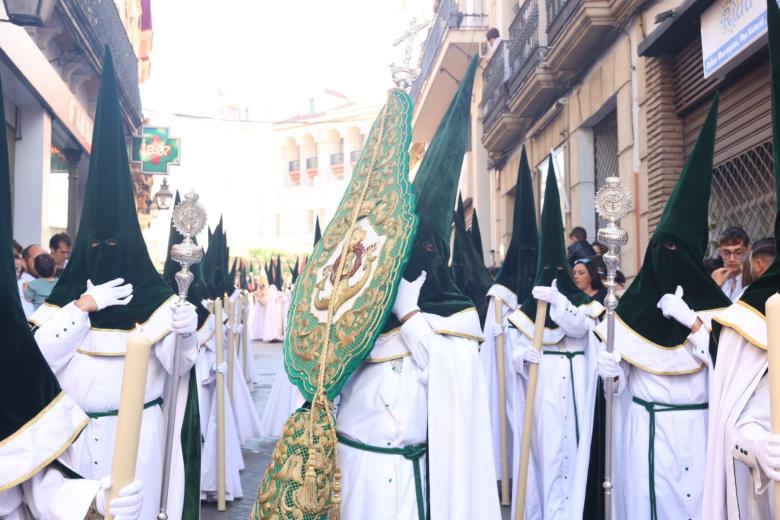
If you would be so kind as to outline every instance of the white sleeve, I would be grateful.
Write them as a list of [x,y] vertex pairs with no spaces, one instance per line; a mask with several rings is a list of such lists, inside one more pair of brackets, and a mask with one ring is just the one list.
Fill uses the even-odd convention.
[[428,346],[432,338],[436,335],[422,314],[418,312],[401,325],[401,335],[415,362],[421,370],[426,370],[429,360],[429,355]]
[[86,517],[100,487],[100,482],[86,479],[67,479],[58,470],[48,467],[37,474],[23,484],[25,500],[34,517],[43,520],[67,520],[82,519]]
[[[188,336],[181,338],[178,345],[180,351],[179,376],[182,376],[188,372],[196,362],[198,350],[198,340],[197,333],[193,333]],[[173,365],[173,356],[176,351],[177,345],[177,335],[174,333],[168,333],[164,338],[157,343],[154,351],[156,356],[167,372],[172,375]]]
[[35,338],[41,352],[55,374],[68,363],[89,332],[90,326],[89,314],[83,311],[76,306],[74,301],[63,307],[50,319],[41,325],[35,333]]
[[516,328],[511,326],[506,328],[507,338],[509,343],[510,355],[512,361],[512,365],[515,371],[524,378],[528,378],[528,363],[524,363],[523,351],[528,348],[533,348],[533,342],[526,336]]
[[757,440],[767,433],[771,432],[771,425],[769,401],[769,388],[768,379],[765,375],[746,405],[735,425],[735,444],[731,450],[732,458],[742,462],[750,468],[753,478],[756,494],[764,493],[770,480],[760,467],[755,456],[755,447]]
[[589,319],[586,315],[567,300],[566,305],[550,305],[550,318],[564,331],[567,336],[577,339],[584,337],[589,332],[590,328],[588,323]]

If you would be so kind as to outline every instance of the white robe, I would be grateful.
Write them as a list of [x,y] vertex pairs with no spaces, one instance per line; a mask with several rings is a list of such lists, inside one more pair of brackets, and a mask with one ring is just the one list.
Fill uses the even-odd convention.
[[706,467],[702,518],[708,520],[762,518],[758,516],[748,516],[751,502],[761,501],[752,490],[750,472],[746,466],[735,459],[734,447],[739,445],[739,427],[750,422],[750,415],[757,416],[756,410],[750,410],[749,403],[755,394],[768,367],[766,351],[766,323],[760,315],[742,302],[737,302],[713,319],[723,325],[718,342],[717,360],[711,383]]
[[[196,365],[196,372],[199,383],[198,387],[201,428],[203,439],[201,455],[201,498],[205,500],[215,500],[217,488],[217,455],[218,451],[217,434],[216,375],[212,367],[216,361],[214,331],[214,316],[210,315],[207,322],[199,333],[203,335]],[[225,444],[226,466],[226,499],[230,501],[244,496],[239,472],[245,468],[241,447],[241,440],[239,436],[234,413],[229,397],[229,393],[225,390]]]
[[[708,403],[708,370],[692,353],[693,348],[705,353],[708,349],[708,330],[711,313],[701,312],[700,316],[705,325],[678,347],[665,349],[645,340],[616,317],[614,347],[626,361],[621,362],[626,378],[619,383],[621,398],[613,400],[613,411],[615,419],[614,428],[619,430],[626,441],[622,443],[614,460],[622,473],[630,478],[630,485],[624,485],[625,479],[615,479],[616,518],[635,518],[647,516],[651,509],[649,453],[651,417],[647,409],[632,400],[637,398],[649,403],[661,403],[669,405],[688,405]],[[708,409],[662,411],[663,406],[655,406],[655,433],[653,447],[654,489],[657,518],[702,519],[701,512],[703,496],[703,477],[705,470]],[[599,326],[599,336],[606,338],[606,321]]]
[[[496,284],[488,292],[489,302],[484,329],[484,341],[480,346],[480,356],[488,391],[494,453],[495,471],[499,479],[501,474],[498,382],[496,356],[496,326],[500,327],[500,332],[504,338],[504,355],[507,420],[507,456],[511,457],[509,465],[510,475],[513,474],[512,465],[516,460],[513,454],[514,437],[521,435],[525,396],[523,384],[519,384],[518,375],[512,367],[511,358],[512,348],[507,330],[508,326],[507,318],[518,308],[516,295],[504,286]],[[501,298],[503,303],[502,322],[497,324],[495,318],[495,297]]]
[[[528,520],[581,519],[584,508],[597,381],[596,358],[602,346],[592,332],[596,324],[596,317],[604,310],[600,304],[594,302],[578,309],[550,307],[550,318],[557,323],[566,323],[565,327],[573,336],[566,335],[563,327],[545,329],[543,339],[543,352],[584,352],[569,359],[564,355],[543,355],[539,367],[531,445],[531,455],[527,480],[524,518]],[[535,325],[522,311],[516,311],[508,319],[516,327],[508,329],[513,359],[518,359],[523,348],[532,347]],[[518,460],[521,440],[518,434],[515,451]],[[515,484],[519,478],[519,467],[514,466]],[[522,373],[524,385],[527,375],[527,366]],[[512,508],[516,508],[514,493]]]
[[253,303],[250,308],[249,323],[249,336],[251,340],[255,340],[262,341],[264,332],[265,320],[265,314],[266,304],[261,303],[260,299],[256,296]]
[[[235,334],[236,346],[233,362],[233,374],[232,407],[241,442],[245,442],[249,440],[261,437],[261,428],[259,416],[250,392],[249,386],[245,379],[239,358],[239,344],[240,336]],[[224,327],[225,335],[224,343],[225,351],[224,359],[228,361],[228,326],[226,322]],[[239,292],[235,290],[231,298],[236,302]]]
[[261,420],[260,434],[264,437],[271,437],[275,438],[280,437],[284,425],[293,412],[303,405],[305,401],[297,386],[291,383],[284,369],[284,362],[282,361],[279,365]]
[[[477,350],[480,330],[476,312],[471,309],[447,318],[426,314],[415,315],[397,330],[378,339],[370,355],[376,362],[366,362],[352,375],[341,393],[337,419],[337,431],[350,438],[374,446],[398,448],[427,441],[428,455],[421,460],[423,488],[428,470],[430,481],[430,519],[438,520],[500,519],[500,512],[492,454],[487,395]],[[402,456],[374,453],[349,447],[339,442],[339,454],[343,477],[341,515],[343,520],[416,520],[418,516],[413,464]],[[392,361],[380,361],[387,357],[397,358]]]
[[[95,480],[81,479],[68,479],[57,469],[49,465],[22,484],[0,492],[0,520],[84,520],[100,488],[100,482]],[[64,463],[71,454],[67,450],[60,458]]]
[[[61,308],[43,304],[30,319],[39,326],[35,337],[41,351],[63,388],[81,408],[89,412],[102,412],[118,410],[128,332],[90,328],[89,315],[79,309],[72,302]],[[143,507],[140,518],[154,518],[158,511],[162,478],[161,463],[164,448],[165,424],[162,407],[152,406],[143,411],[136,475],[143,483]],[[116,431],[117,415],[92,419],[72,446],[74,453],[74,470],[86,478],[99,480],[110,474]],[[163,303],[141,327],[140,332],[153,342],[144,400],[148,403],[164,396],[164,387],[171,368],[176,344],[175,335],[169,333],[170,307],[177,297],[173,296]],[[184,468],[180,457],[174,457],[169,492],[169,519],[180,520],[184,491]],[[195,362],[198,342],[193,339],[185,342],[181,350],[180,375],[185,376]],[[180,432],[175,432],[174,453],[181,453]],[[183,410],[186,403],[178,402],[177,408]]]

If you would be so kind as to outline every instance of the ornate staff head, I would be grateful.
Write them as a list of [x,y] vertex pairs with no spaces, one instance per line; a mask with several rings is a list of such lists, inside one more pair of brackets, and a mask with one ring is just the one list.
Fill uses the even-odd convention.
[[410,65],[413,45],[417,34],[429,25],[431,21],[426,21],[418,24],[416,18],[412,18],[408,29],[398,38],[392,44],[396,47],[405,42],[404,62],[400,65],[393,63],[390,66],[393,80],[397,87],[403,89],[408,89],[409,87],[419,75],[419,71]]
[[632,209],[632,194],[624,188],[617,177],[608,177],[595,196],[595,204],[596,210],[600,217],[606,221],[606,226],[598,229],[597,240],[608,247],[608,251],[603,257],[607,270],[607,284],[608,294],[605,300],[605,306],[608,312],[613,312],[617,305],[617,299],[614,289],[616,272],[620,265],[620,248],[628,243],[628,233],[619,227],[620,220]]
[[182,300],[186,299],[189,288],[195,276],[189,270],[190,266],[201,261],[203,254],[202,248],[192,241],[192,237],[198,234],[206,224],[206,211],[198,201],[198,195],[191,191],[185,195],[184,200],[174,209],[173,216],[174,227],[185,237],[181,243],[173,245],[171,249],[171,258],[183,267],[175,276],[179,295]]

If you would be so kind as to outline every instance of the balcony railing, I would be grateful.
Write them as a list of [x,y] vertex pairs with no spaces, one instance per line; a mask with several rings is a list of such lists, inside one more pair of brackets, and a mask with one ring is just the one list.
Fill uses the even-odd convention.
[[507,84],[510,78],[509,71],[509,49],[512,41],[504,40],[499,45],[495,52],[488,63],[483,74],[483,94],[482,103],[484,119],[483,123],[485,128],[489,128],[495,119],[505,107],[508,93]]
[[344,154],[343,152],[339,152],[337,153],[331,154],[330,158],[330,162],[331,166],[339,166],[343,165],[344,161]]
[[138,81],[138,61],[116,6],[114,2],[94,0],[64,0],[59,8],[79,23],[79,29],[97,57],[102,56],[104,44],[111,49],[116,75],[132,115],[140,125],[141,117],[141,102]]
[[436,15],[429,28],[419,63],[419,75],[412,84],[410,91],[412,102],[416,101],[436,62],[441,48],[450,29],[463,30],[482,30],[487,29],[488,15],[478,13],[461,13],[457,3],[453,0],[441,0]]
[[582,0],[545,0],[547,17],[547,29],[548,41],[552,44],[563,29],[568,21],[575,12],[578,6],[581,4]]
[[355,150],[350,152],[350,161],[353,165],[354,164],[356,163],[360,155],[360,150]]
[[539,44],[539,6],[537,0],[526,0],[519,9],[509,28],[510,38],[508,42],[510,90],[514,92],[525,80],[538,62],[542,49]]
[[288,162],[288,172],[295,172],[300,170],[300,161],[298,160],[293,160]]

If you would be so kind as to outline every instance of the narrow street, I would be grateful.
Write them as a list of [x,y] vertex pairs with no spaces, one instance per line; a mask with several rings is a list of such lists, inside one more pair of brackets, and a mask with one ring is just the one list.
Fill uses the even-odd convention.
[[[218,512],[215,503],[202,503],[201,520],[247,520],[254,504],[258,487],[275,444],[275,439],[263,438],[248,443],[243,446],[243,451],[246,468],[242,473],[242,484],[244,495],[243,499],[229,503],[226,512]],[[282,357],[281,353],[282,343],[265,343],[254,341],[253,346],[257,376],[257,382],[252,393],[259,416],[262,417],[276,372],[280,365]],[[510,520],[510,509],[506,507],[502,509],[502,520]]]
[[[229,503],[226,512],[218,512],[215,503],[203,503],[201,514],[201,520],[247,520],[254,504],[258,487],[275,444],[275,439],[263,438],[244,444],[243,451],[246,468],[242,473],[243,499]],[[259,416],[262,417],[275,375],[281,361],[281,343],[265,343],[254,341],[253,346],[257,376],[257,381],[252,392],[253,397]]]

